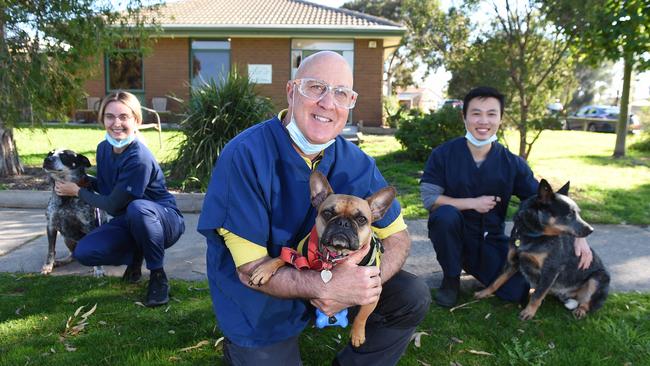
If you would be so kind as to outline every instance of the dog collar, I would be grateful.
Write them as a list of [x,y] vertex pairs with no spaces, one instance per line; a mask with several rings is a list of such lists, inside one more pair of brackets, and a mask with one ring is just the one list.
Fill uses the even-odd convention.
[[80,187],[85,188],[87,188],[91,186],[91,182],[86,177],[82,177],[76,184]]

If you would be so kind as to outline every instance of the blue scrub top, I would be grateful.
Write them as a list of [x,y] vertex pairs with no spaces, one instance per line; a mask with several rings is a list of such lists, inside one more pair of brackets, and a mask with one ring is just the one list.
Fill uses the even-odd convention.
[[[287,132],[279,119],[276,117],[245,130],[225,146],[214,168],[199,220],[198,231],[207,238],[207,270],[214,308],[221,330],[233,342],[241,346],[253,347],[269,345],[299,335],[312,315],[307,313],[304,299],[279,299],[245,287],[238,278],[232,256],[215,229],[224,228],[237,235],[254,243],[265,246],[271,258],[279,256],[282,246],[294,247],[308,234],[315,222],[316,209],[311,206],[310,199],[309,178],[311,171],[303,159],[294,149]],[[334,143],[326,149],[317,169],[327,177],[334,192],[366,197],[387,185],[372,159],[354,145],[339,136]],[[382,228],[393,222],[400,214],[400,205],[395,200],[386,215],[373,225]]]
[[478,168],[463,136],[449,141],[435,148],[427,160],[421,182],[437,185],[444,189],[443,195],[455,198],[472,198],[484,195],[499,196],[502,200],[488,213],[482,214],[474,210],[462,210],[467,228],[476,236],[483,236],[487,232],[487,239],[502,240],[508,240],[504,233],[506,213],[511,196],[515,195],[522,200],[536,194],[538,183],[529,167],[521,157],[513,154],[501,144],[494,142],[486,158]]
[[97,148],[97,184],[98,192],[103,195],[110,195],[114,188],[127,192],[137,199],[146,199],[157,203],[165,207],[172,208],[178,211],[174,196],[167,190],[163,172],[150,150],[136,138],[121,154],[114,153],[111,145],[106,141],[102,141]]

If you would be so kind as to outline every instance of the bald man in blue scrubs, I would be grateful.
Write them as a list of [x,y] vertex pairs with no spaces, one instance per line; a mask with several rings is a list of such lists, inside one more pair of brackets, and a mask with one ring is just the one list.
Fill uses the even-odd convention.
[[277,257],[283,247],[294,247],[307,235],[315,223],[316,210],[310,203],[309,176],[314,169],[324,174],[335,192],[367,197],[387,185],[372,159],[354,145],[339,136],[357,99],[357,93],[352,90],[353,77],[349,65],[338,53],[324,51],[304,59],[294,79],[286,84],[286,94],[289,107],[273,118],[247,129],[227,144],[216,163],[204,203],[198,229],[207,239],[207,270],[215,314],[220,328],[226,336],[224,355],[226,363],[236,365],[302,365],[297,338],[313,317],[315,307],[330,316],[348,307],[351,321],[360,305],[380,301],[366,325],[366,341],[359,349],[347,344],[332,362],[336,365],[395,365],[404,352],[416,327],[425,316],[430,302],[430,293],[423,281],[401,269],[411,244],[398,201],[394,201],[383,218],[373,224],[374,233],[382,240],[385,250],[379,267],[337,266],[332,269],[332,279],[326,282],[316,271],[300,270],[287,266],[280,268],[264,287],[249,286],[249,278],[255,268],[270,258]]

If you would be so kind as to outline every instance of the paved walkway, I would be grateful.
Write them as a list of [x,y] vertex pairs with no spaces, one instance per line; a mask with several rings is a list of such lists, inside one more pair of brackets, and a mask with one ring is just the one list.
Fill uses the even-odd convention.
[[[650,228],[625,225],[595,225],[595,231],[588,239],[591,246],[602,258],[612,275],[612,291],[650,291]],[[39,272],[47,253],[47,238],[45,232],[45,222],[44,209],[0,208],[0,272]],[[177,244],[167,250],[165,268],[170,277],[191,280],[205,280],[205,239],[195,231],[199,215],[195,213],[185,213],[187,230]],[[437,287],[441,278],[441,272],[431,245],[427,237],[426,220],[406,220],[413,243],[411,252],[406,262],[405,269],[423,277],[431,287]],[[89,275],[93,269],[74,262],[66,266],[54,269],[53,275],[68,274],[78,274]],[[57,239],[57,258],[65,257],[68,252],[61,238]],[[106,266],[107,274],[120,277],[125,267]]]

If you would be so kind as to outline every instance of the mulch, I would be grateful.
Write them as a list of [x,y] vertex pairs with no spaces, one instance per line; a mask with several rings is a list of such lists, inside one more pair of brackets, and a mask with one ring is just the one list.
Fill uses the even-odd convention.
[[47,191],[51,189],[45,172],[39,167],[26,167],[23,174],[16,176],[0,177],[0,189],[11,190],[36,190]]

